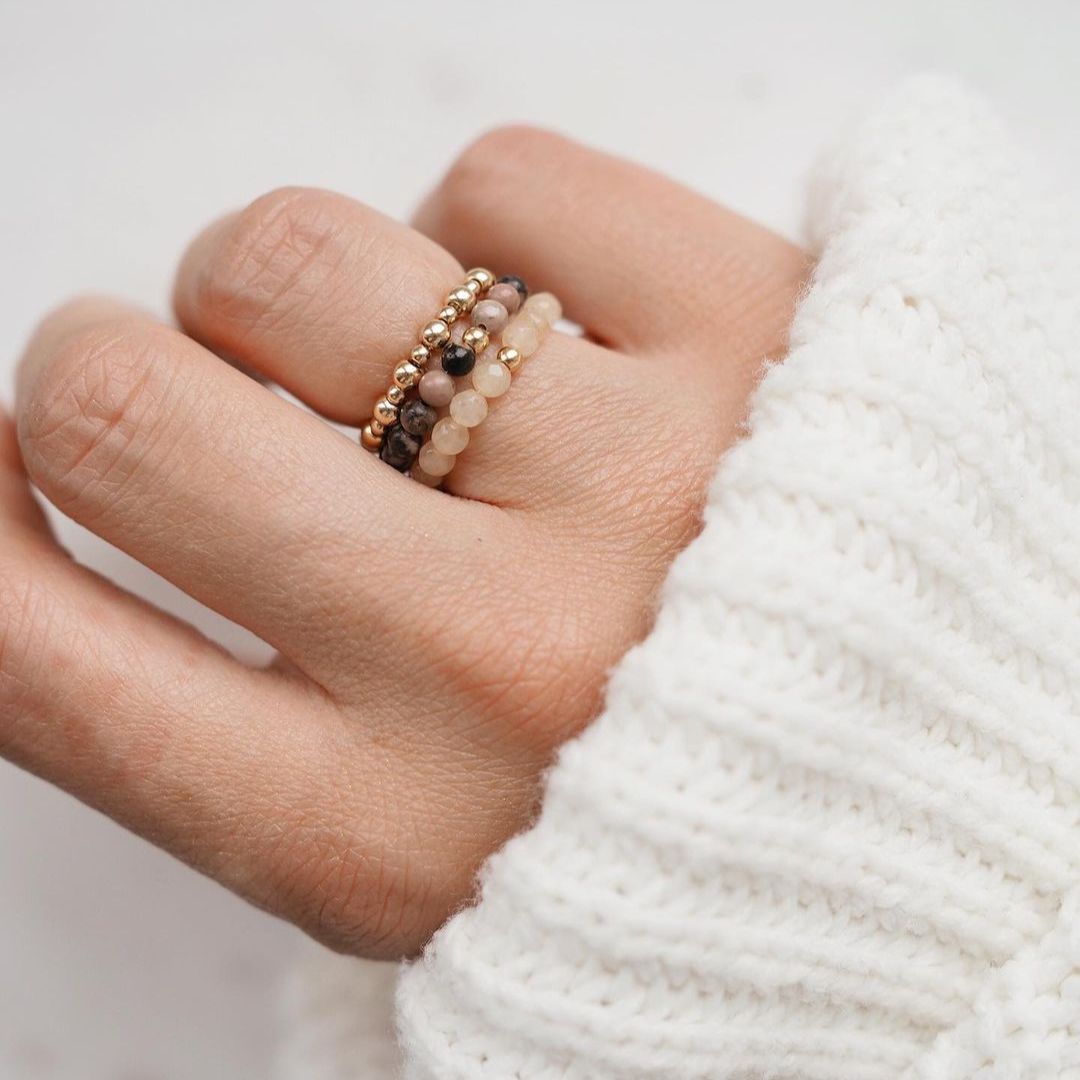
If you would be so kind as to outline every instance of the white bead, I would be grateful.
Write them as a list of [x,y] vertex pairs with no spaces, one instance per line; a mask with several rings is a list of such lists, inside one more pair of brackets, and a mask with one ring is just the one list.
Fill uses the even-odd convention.
[[514,318],[503,333],[502,345],[516,348],[523,357],[530,357],[540,345],[540,329],[532,318],[524,312]]
[[454,455],[446,454],[438,450],[432,442],[426,442],[419,452],[418,463],[420,467],[428,476],[441,478],[446,475],[453,469],[455,462]]
[[482,360],[477,362],[472,374],[473,385],[478,392],[486,398],[493,398],[498,397],[505,393],[509,388],[512,378],[509,368],[499,360]]
[[449,409],[451,417],[460,424],[468,428],[474,428],[483,421],[488,411],[487,399],[475,389],[467,389],[458,392],[452,400]]
[[555,295],[549,292],[535,294],[529,297],[525,305],[526,311],[544,320],[549,327],[553,326],[562,316],[562,307]]
[[[456,455],[466,448],[469,441],[469,429],[450,417],[444,417],[437,422],[432,431],[431,442],[437,450],[446,455]],[[422,467],[431,472],[422,462]]]

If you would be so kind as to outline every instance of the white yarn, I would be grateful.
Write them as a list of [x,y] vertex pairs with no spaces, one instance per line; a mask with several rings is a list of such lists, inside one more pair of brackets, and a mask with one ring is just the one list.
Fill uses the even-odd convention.
[[795,321],[790,358],[769,371],[755,399],[750,436],[725,457],[711,490],[703,533],[674,563],[653,633],[617,667],[602,718],[560,753],[538,823],[488,861],[479,904],[453,917],[398,983],[398,1020],[408,1080],[587,1080],[799,1078],[803,1080],[1080,1080],[1080,248],[1063,238],[1064,219],[1025,197],[1003,139],[978,102],[940,80],[908,84],[833,157],[813,203],[822,261]]

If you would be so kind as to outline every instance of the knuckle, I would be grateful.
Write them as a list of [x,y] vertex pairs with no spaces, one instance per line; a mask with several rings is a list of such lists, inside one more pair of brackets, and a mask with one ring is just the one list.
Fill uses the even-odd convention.
[[451,166],[441,185],[441,196],[451,209],[464,204],[482,205],[490,192],[504,189],[515,182],[515,178],[539,160],[547,158],[562,141],[560,137],[546,131],[525,125],[505,125],[484,132],[466,147]]
[[88,486],[94,484],[97,499],[104,490],[118,490],[138,466],[148,438],[167,411],[160,406],[173,376],[173,365],[155,362],[163,346],[159,331],[121,317],[100,322],[72,333],[59,344],[36,379],[19,418],[19,435],[26,466],[31,476],[61,508],[79,503]]
[[201,267],[196,289],[196,306],[202,311],[226,322],[233,332],[269,330],[273,325],[319,295],[348,247],[340,205],[342,197],[314,189],[284,187],[265,194],[246,207],[227,230],[212,258]]

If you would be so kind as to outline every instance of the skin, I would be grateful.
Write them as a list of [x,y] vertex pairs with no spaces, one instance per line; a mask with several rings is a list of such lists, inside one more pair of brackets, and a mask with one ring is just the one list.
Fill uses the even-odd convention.
[[[736,438],[764,358],[780,358],[808,259],[783,239],[650,172],[543,132],[515,127],[488,133],[465,151],[407,228],[344,196],[306,189],[276,190],[204,231],[181,261],[174,299],[180,330],[110,299],[79,298],[44,319],[20,362],[14,419],[0,415],[0,754],[65,789],[337,950],[378,957],[412,955],[471,892],[479,863],[535,813],[540,776],[557,746],[598,714],[607,671],[648,630],[658,588],[674,555],[694,536],[716,458]],[[553,289],[586,336],[552,335],[478,430],[442,492],[404,479],[337,431],[218,358],[224,354],[287,389],[323,416],[357,426],[465,265],[521,274],[535,288]],[[281,656],[268,670],[249,669],[192,630],[74,563],[53,541],[27,481],[62,511],[274,646]]]

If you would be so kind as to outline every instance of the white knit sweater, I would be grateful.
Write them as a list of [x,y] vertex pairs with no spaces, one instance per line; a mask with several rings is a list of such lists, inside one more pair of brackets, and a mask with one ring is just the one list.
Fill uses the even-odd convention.
[[[654,631],[614,672],[603,716],[559,755],[539,821],[488,862],[479,903],[454,917],[398,982],[398,1023],[408,1080],[612,1080],[787,1077],[820,1080],[1009,1080],[1080,1077],[1080,252],[1061,236],[1066,219],[1023,191],[1005,142],[981,105],[950,84],[923,79],[906,86],[831,159],[819,183],[812,216],[821,265],[795,320],[791,356],[768,372],[755,399],[750,435],[725,457],[711,490],[703,533],[674,564]],[[313,1080],[391,1076],[393,1065],[375,1066],[377,1011],[358,994],[363,968],[325,960],[293,1003],[305,1018],[282,1075]]]

